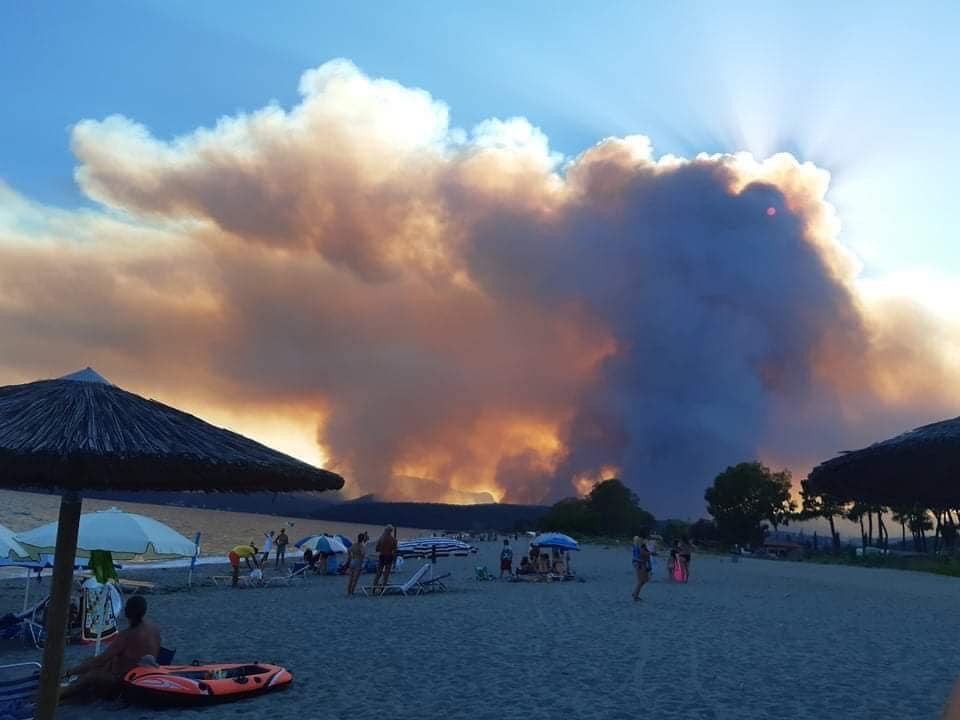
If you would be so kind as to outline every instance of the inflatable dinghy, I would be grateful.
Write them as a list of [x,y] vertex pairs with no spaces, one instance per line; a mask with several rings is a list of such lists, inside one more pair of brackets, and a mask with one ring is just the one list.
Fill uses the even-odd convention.
[[252,664],[216,664],[177,666],[137,667],[125,674],[123,685],[124,694],[133,701],[151,705],[168,706],[202,705],[237,700],[288,687],[293,679],[291,673],[284,668],[275,665],[256,663]]

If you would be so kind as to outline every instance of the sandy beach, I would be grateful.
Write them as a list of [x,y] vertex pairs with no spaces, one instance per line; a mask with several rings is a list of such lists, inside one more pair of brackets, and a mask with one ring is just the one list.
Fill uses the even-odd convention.
[[[474,581],[474,564],[496,567],[498,545],[483,542],[478,559],[440,559],[437,569],[454,573],[448,593],[414,597],[346,597],[343,577],[311,577],[293,586],[246,589],[216,588],[205,578],[193,591],[154,592],[148,596],[151,616],[161,624],[164,644],[177,649],[177,661],[265,661],[287,666],[296,678],[290,690],[239,703],[176,713],[177,717],[388,718],[444,717],[489,720],[544,718],[848,718],[887,717],[936,718],[960,665],[954,645],[960,626],[955,604],[958,580],[925,574],[749,559],[735,564],[721,557],[695,556],[691,584],[675,586],[663,579],[662,567],[638,604],[629,599],[632,577],[628,549],[585,548],[575,559],[582,583],[522,584]],[[159,712],[117,703],[102,707],[116,720],[157,717]],[[7,581],[0,590],[0,610],[19,609],[23,582]],[[1,647],[4,663],[37,658],[37,651],[9,641]],[[144,575],[168,588],[183,586],[183,570],[162,570]],[[90,718],[90,708],[64,708],[62,718]],[[71,645],[66,656],[73,663],[91,650]],[[204,567],[202,576],[223,572],[226,568]]]

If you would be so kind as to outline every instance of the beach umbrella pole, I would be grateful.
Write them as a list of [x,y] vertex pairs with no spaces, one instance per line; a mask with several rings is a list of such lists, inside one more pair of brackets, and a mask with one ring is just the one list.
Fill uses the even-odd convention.
[[30,585],[31,577],[31,573],[30,569],[26,569],[26,582],[25,586],[23,608],[23,612],[26,612],[28,606]]
[[68,492],[61,497],[50,601],[46,624],[46,638],[39,687],[36,720],[52,720],[55,716],[58,703],[64,651],[69,613],[71,583],[72,585],[74,559],[76,552],[82,499],[77,492]]

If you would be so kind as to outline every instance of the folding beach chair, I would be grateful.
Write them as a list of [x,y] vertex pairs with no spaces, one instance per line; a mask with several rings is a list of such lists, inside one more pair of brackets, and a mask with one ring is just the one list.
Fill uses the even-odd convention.
[[490,573],[486,566],[475,566],[476,581],[490,581],[497,580],[496,576]]
[[171,665],[176,653],[176,649],[169,649],[161,646],[156,658],[158,666],[167,666]]
[[7,639],[21,639],[26,642],[28,641],[38,648],[42,647],[46,635],[45,626],[45,619],[47,607],[49,603],[49,597],[46,597],[31,607],[19,613],[12,613],[0,618],[0,638]]
[[41,666],[38,662],[27,662],[0,666],[0,717],[16,720],[31,720],[33,716],[35,698],[38,691]]
[[422,590],[419,586],[419,584],[431,567],[430,563],[426,563],[402,585],[396,584],[392,584],[384,586],[364,586],[360,588],[363,595],[382,595],[391,594],[412,595],[421,594]]
[[421,593],[434,592],[444,592],[448,589],[443,581],[453,575],[449,572],[436,577],[431,577],[420,582],[417,583]]

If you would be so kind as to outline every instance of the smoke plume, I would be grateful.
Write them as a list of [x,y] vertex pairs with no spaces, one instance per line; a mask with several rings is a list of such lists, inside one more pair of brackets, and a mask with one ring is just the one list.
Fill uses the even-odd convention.
[[839,221],[826,199],[829,173],[782,153],[760,162],[747,154],[657,158],[645,137],[610,138],[570,159],[553,152],[545,135],[525,119],[489,120],[467,132],[451,126],[447,107],[425,92],[366,76],[347,61],[334,61],[303,74],[300,103],[288,111],[273,104],[167,141],[122,115],[79,122],[71,132],[78,184],[98,209],[69,211],[39,205],[0,184],[0,379],[14,383],[92,365],[120,385],[189,407],[289,450],[306,449],[347,477],[349,491],[402,499],[537,502],[583,491],[604,474],[619,473],[655,513],[700,514],[704,487],[728,464],[757,457],[801,471],[836,451],[952,413],[960,406],[960,373],[948,342],[960,336],[953,321],[903,299],[864,294],[857,261],[841,246]]

